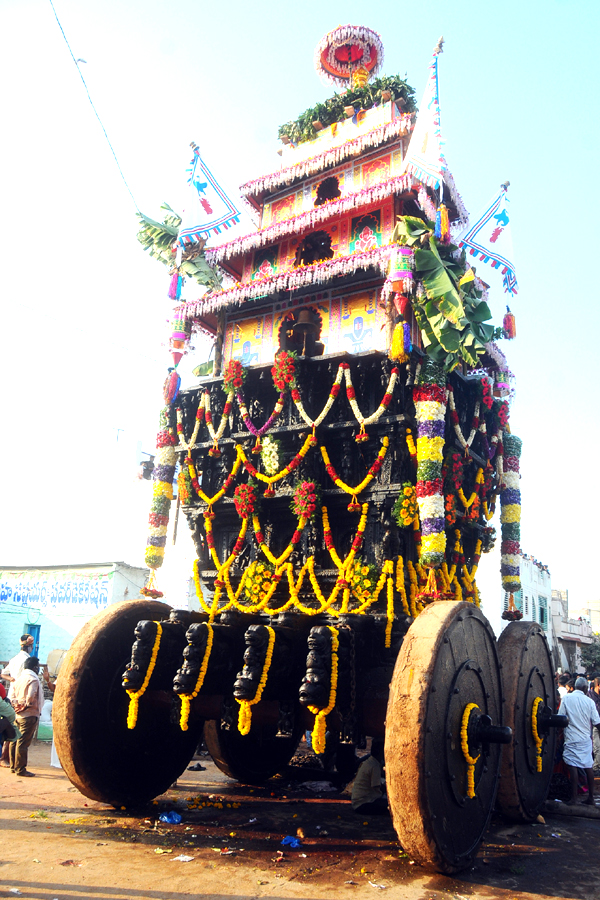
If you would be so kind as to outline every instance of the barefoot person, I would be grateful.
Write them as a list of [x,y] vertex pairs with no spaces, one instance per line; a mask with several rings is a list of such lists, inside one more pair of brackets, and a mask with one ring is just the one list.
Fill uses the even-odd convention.
[[586,677],[578,677],[575,682],[575,689],[569,694],[562,697],[558,713],[567,716],[569,722],[564,732],[563,760],[569,768],[571,787],[571,804],[577,803],[578,769],[583,769],[586,773],[588,788],[588,797],[585,802],[590,805],[594,805],[594,788],[592,742],[592,726],[600,731],[600,716],[593,700],[587,696],[588,684]]

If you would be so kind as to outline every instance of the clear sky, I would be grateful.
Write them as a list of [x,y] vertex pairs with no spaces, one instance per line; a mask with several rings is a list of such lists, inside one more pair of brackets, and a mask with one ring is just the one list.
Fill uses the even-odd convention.
[[[313,72],[312,53],[321,36],[340,23],[366,24],[380,33],[386,50],[384,73],[405,75],[421,97],[433,48],[441,33],[447,42],[440,63],[440,99],[446,155],[464,201],[473,216],[509,178],[514,243],[520,292],[513,305],[519,337],[504,346],[518,381],[512,429],[524,439],[522,548],[551,567],[553,586],[569,588],[573,607],[595,595],[598,487],[593,453],[599,439],[597,388],[598,289],[595,284],[599,126],[597,65],[600,4],[581,0],[425,3],[290,2],[220,3],[150,0],[56,0],[56,9],[112,143],[139,208],[155,217],[163,200],[180,209],[192,139],[235,203],[238,185],[277,166],[277,126],[332,93]],[[135,206],[122,181],[47,0],[1,0],[0,9],[1,232],[2,496],[2,564],[36,565],[124,558],[133,565],[142,563],[149,484],[135,481],[134,454],[137,441],[152,452],[162,384],[167,364],[168,277],[165,267],[146,257],[136,240]],[[497,286],[490,299],[499,325],[505,300]],[[253,230],[246,216],[240,229]]]

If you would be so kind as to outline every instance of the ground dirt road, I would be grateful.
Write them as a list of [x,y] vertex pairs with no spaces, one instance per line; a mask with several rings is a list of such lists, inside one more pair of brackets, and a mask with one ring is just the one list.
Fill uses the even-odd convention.
[[[49,767],[50,746],[35,743],[30,752],[30,767],[37,778],[18,778],[5,768],[0,768],[0,897],[45,900],[176,900],[193,897],[229,900],[236,898],[316,898],[359,896],[362,900],[383,893],[392,900],[545,900],[549,898],[600,900],[600,820],[548,815],[544,824],[514,826],[495,816],[474,867],[458,878],[437,875],[414,865],[400,849],[388,818],[354,815],[347,799],[337,793],[314,794],[278,777],[263,788],[244,787],[223,776],[206,757],[199,760],[207,771],[185,772],[176,787],[135,813],[90,801],[73,788],[62,771]],[[160,812],[177,810],[183,818],[178,826],[158,822]],[[295,851],[280,844],[285,835],[298,836],[303,846]]]

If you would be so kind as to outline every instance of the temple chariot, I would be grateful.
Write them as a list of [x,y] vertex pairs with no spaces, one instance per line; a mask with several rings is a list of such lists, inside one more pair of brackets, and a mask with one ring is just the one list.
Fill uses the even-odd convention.
[[[315,68],[338,92],[282,127],[279,168],[240,188],[259,226],[252,234],[205,248],[206,238],[236,221],[231,204],[213,229],[165,226],[175,308],[171,342],[175,367],[168,375],[160,421],[146,560],[153,576],[143,598],[114,606],[92,619],[75,640],[56,690],[55,733],[60,760],[71,781],[88,797],[128,808],[164,792],[187,766],[202,735],[219,769],[244,783],[259,784],[284,769],[308,729],[316,751],[334,754],[337,771],[352,776],[356,747],[384,736],[388,796],[398,839],[411,857],[450,873],[471,864],[495,804],[515,821],[534,821],[545,799],[554,761],[556,706],[550,654],[539,624],[521,621],[510,603],[507,626],[498,641],[481,609],[476,570],[497,539],[502,542],[502,582],[508,594],[519,588],[520,440],[509,431],[511,376],[498,340],[511,336],[511,320],[495,328],[468,234],[468,217],[442,152],[437,84],[439,43],[418,115],[413,90],[398,76],[379,76],[384,51],[379,36],[367,27],[342,26],[325,36],[315,51]],[[164,555],[174,492],[190,527],[197,554],[193,573],[201,611],[170,609],[153,582]],[[215,336],[213,371],[196,386],[181,391],[176,367],[196,329]],[[179,300],[181,278],[209,270],[209,289],[196,301]],[[206,208],[199,153],[195,146],[191,180]],[[502,233],[506,194],[504,185],[489,222]],[[510,288],[514,275],[508,263],[503,273]]]

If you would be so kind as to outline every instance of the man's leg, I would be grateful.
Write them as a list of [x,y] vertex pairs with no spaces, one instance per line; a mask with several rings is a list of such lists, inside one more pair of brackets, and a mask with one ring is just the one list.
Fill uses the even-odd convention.
[[8,744],[9,765],[11,772],[15,772],[15,761],[16,741],[9,742],[5,742]]
[[594,776],[592,767],[584,770],[586,774],[587,780],[588,792],[588,796],[585,803],[589,805],[595,805],[594,800]]
[[600,772],[600,735],[595,727],[593,730],[593,767],[596,772]]
[[36,731],[38,717],[33,716],[29,717],[17,717],[17,724],[23,736],[17,740],[16,744],[14,770],[16,774],[21,776],[25,773],[27,768],[28,750],[31,744]]
[[568,765],[569,771],[571,787],[571,798],[569,802],[572,804],[577,804],[578,780],[578,768],[575,766]]

